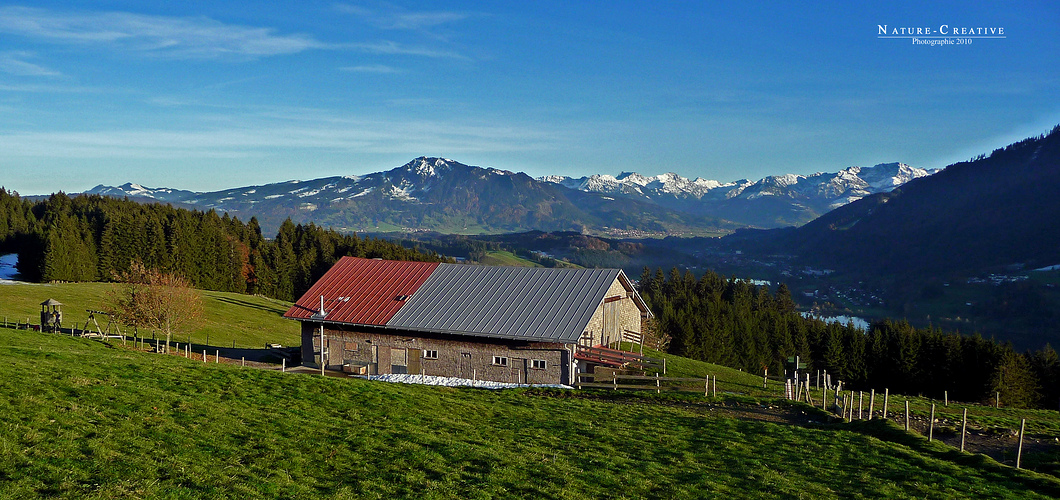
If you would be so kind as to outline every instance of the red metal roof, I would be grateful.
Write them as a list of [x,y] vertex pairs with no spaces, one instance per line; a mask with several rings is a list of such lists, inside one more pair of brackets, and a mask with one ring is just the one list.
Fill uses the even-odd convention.
[[438,263],[379,260],[350,257],[343,257],[320,278],[283,316],[292,319],[310,319],[319,312],[321,296],[323,296],[327,322],[384,326],[406,302],[398,298],[414,294],[437,267]]

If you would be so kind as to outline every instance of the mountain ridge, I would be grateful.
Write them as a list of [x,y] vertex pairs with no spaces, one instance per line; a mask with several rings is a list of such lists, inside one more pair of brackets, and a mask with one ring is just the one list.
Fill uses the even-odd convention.
[[[624,172],[616,176],[598,174],[577,178],[562,176],[545,176],[537,179],[562,185],[570,189],[624,196],[649,200],[661,206],[694,214],[714,216],[756,227],[769,228],[804,224],[829,211],[869,195],[889,191],[911,180],[935,174],[940,169],[923,169],[896,162],[866,167],[852,166],[834,173],[818,172],[810,175],[790,174],[773,175],[754,181],[743,179],[727,183],[703,178],[689,179],[672,172],[651,176],[647,176],[634,172]],[[776,200],[761,200],[768,196],[776,197]]]
[[576,192],[554,184],[538,181],[521,172],[471,166],[444,158],[420,157],[391,170],[363,175],[335,176],[304,181],[297,180],[207,192],[195,192],[165,188],[149,188],[129,182],[118,187],[97,186],[86,193],[181,204],[227,212],[246,218],[255,216],[266,231],[276,228],[288,217],[297,222],[310,222],[344,231],[409,231],[428,230],[481,233],[516,232],[529,230],[594,232],[604,234],[673,234],[732,231],[736,225],[714,218],[684,213],[632,199],[617,199],[593,193]]
[[232,212],[245,217],[257,216],[265,229],[277,227],[287,216],[298,222],[315,222],[348,231],[425,230],[490,233],[535,230],[583,231],[618,236],[633,236],[725,232],[744,226],[764,228],[802,224],[831,209],[867,195],[892,189],[912,179],[936,172],[897,163],[845,169],[837,173],[787,174],[767,177],[754,182],[745,179],[728,183],[699,178],[689,179],[672,172],[651,176],[626,171],[616,176],[597,174],[576,179],[564,176],[531,177],[524,173],[486,167],[474,167],[444,158],[423,156],[390,170],[360,175],[348,175],[239,187],[210,192],[199,192],[170,188],[152,188],[130,182],[117,186],[97,185],[86,193]]
[[768,235],[773,251],[786,250],[803,256],[808,263],[843,269],[894,275],[900,273],[944,275],[949,273],[982,272],[986,269],[1017,265],[1046,266],[1060,262],[1060,203],[1055,202],[1055,191],[1060,185],[1060,129],[1059,125],[1049,133],[1027,139],[996,150],[991,154],[951,165],[936,175],[915,179],[892,191],[877,193],[832,211],[801,227]]

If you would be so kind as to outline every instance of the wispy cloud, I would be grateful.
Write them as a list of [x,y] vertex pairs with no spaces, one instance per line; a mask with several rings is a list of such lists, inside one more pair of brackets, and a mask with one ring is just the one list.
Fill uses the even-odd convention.
[[[0,8],[0,32],[53,43],[111,47],[141,54],[177,59],[249,59],[298,53],[311,50],[351,50],[373,54],[418,56],[432,58],[468,59],[462,55],[452,51],[383,40],[379,41],[334,43],[324,42],[305,34],[281,34],[270,28],[227,24],[205,17],[168,17],[119,12],[72,12],[13,6]],[[22,71],[32,71],[32,64],[22,61]],[[405,21],[410,27],[417,22]],[[38,67],[37,71],[48,71],[42,67]]]
[[338,68],[342,71],[358,73],[390,74],[401,73],[405,71],[391,66],[379,64],[374,65],[362,65]]
[[328,152],[411,154],[433,151],[457,153],[496,151],[537,151],[554,148],[565,140],[565,133],[531,127],[486,125],[455,125],[448,122],[422,121],[353,120],[325,127],[257,126],[194,130],[132,130],[0,133],[0,147],[9,158],[42,158],[61,159],[118,158],[150,160],[177,159],[212,159],[255,158],[273,155],[277,148],[312,150],[322,155]]
[[59,72],[34,63],[29,62],[24,59],[33,57],[33,54],[25,51],[13,51],[9,52],[0,53],[0,71],[18,76],[39,76],[50,77],[63,75]]
[[374,54],[393,55],[410,55],[427,57],[432,58],[469,59],[468,57],[453,51],[436,49],[420,46],[411,46],[391,41],[382,41],[378,42],[346,44],[346,47]]
[[313,49],[337,48],[303,34],[277,34],[274,29],[226,24],[206,17],[167,17],[118,12],[61,12],[36,8],[10,6],[0,8],[0,32],[58,43],[69,43],[87,45],[109,45],[132,51],[176,58],[205,59],[229,57],[252,58],[296,53]]
[[337,4],[336,9],[342,12],[354,15],[381,29],[408,30],[421,30],[435,27],[464,20],[474,15],[466,12],[442,11],[430,11],[412,12],[390,8],[377,10],[349,4]]
[[0,91],[9,92],[44,93],[99,93],[112,92],[115,90],[99,87],[74,86],[62,85],[36,84],[12,84],[0,83]]

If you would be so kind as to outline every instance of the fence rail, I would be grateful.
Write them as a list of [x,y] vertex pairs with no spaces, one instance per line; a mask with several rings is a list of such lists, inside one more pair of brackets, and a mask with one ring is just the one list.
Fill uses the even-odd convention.
[[[575,387],[579,389],[586,388],[594,388],[618,390],[653,390],[657,392],[697,392],[702,391],[706,394],[712,390],[716,393],[717,379],[709,376],[702,378],[687,378],[638,375],[579,373],[576,377]],[[713,379],[713,389],[710,383]]]
[[654,369],[662,371],[665,375],[666,366],[666,362],[664,358],[655,358],[634,353],[602,347],[578,346],[577,351],[575,355],[576,359],[599,363],[610,366],[626,366],[642,370]]

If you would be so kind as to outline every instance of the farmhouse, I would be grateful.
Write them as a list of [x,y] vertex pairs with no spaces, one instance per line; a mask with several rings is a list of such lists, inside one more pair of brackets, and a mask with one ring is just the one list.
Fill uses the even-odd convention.
[[579,348],[614,344],[624,339],[640,339],[641,321],[651,313],[622,270],[614,269],[565,269],[498,267],[395,261],[343,257],[283,315],[301,322],[302,364],[362,374],[410,373],[520,383],[571,383],[578,369]]

